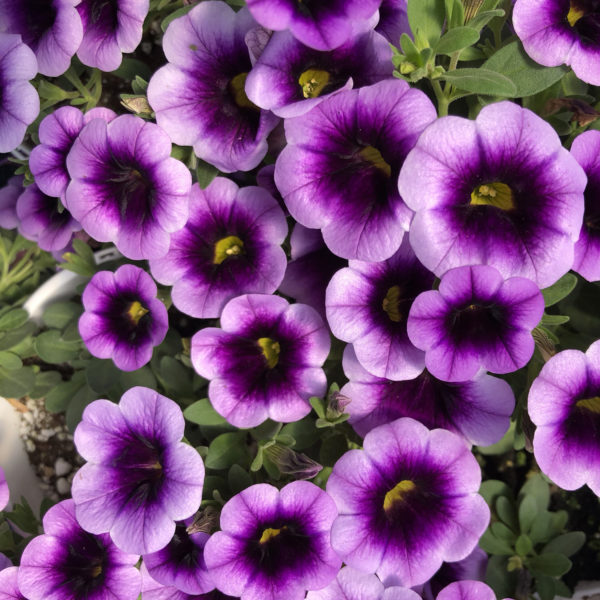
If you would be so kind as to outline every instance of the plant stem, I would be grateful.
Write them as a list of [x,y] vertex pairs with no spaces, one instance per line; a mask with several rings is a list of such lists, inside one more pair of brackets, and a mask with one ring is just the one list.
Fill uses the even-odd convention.
[[438,106],[438,114],[440,117],[448,115],[448,107],[450,103],[448,98],[442,89],[439,81],[435,80],[431,80],[431,84],[437,100]]

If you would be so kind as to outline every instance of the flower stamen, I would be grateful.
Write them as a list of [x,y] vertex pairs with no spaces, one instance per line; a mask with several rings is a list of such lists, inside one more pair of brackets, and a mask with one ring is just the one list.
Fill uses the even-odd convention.
[[382,303],[382,307],[392,322],[400,322],[402,316],[399,310],[400,296],[400,288],[397,284],[389,288]]
[[243,253],[244,243],[238,236],[228,236],[221,239],[214,245],[214,251],[213,264],[221,264],[229,257],[241,255]]
[[330,75],[327,71],[319,69],[309,69],[301,74],[298,81],[302,89],[304,98],[314,98],[319,96],[330,80]]
[[394,506],[401,502],[405,502],[406,494],[417,488],[414,482],[410,480],[401,480],[396,486],[386,493],[384,500],[383,507],[386,513],[390,511]]
[[277,365],[279,358],[280,350],[280,346],[279,342],[267,337],[262,337],[257,340],[258,345],[259,345],[266,360],[268,367],[272,369]]
[[475,188],[471,194],[470,205],[483,205],[492,206],[507,211],[515,209],[515,205],[513,192],[509,186],[500,182],[494,182],[487,184],[483,184]]
[[368,145],[360,150],[359,154],[364,160],[383,172],[387,177],[391,177],[391,166],[386,162],[381,153],[378,149],[372,146]]
[[577,407],[591,412],[596,414],[600,414],[600,396],[594,396],[596,397],[582,399],[576,402]]
[[127,315],[130,320],[133,324],[137,326],[142,317],[149,312],[139,301],[132,302],[127,310]]

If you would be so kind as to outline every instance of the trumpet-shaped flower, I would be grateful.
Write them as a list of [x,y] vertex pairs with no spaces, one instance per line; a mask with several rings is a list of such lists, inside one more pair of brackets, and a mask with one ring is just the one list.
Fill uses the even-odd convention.
[[527,277],[542,287],[550,286],[571,268],[583,217],[583,193],[586,183],[585,173],[571,154],[565,149],[553,128],[534,113],[511,102],[500,102],[483,107],[475,121],[453,116],[439,119],[427,128],[404,162],[398,182],[400,192],[407,205],[416,212],[410,227],[410,242],[419,260],[439,277],[451,268],[472,264],[489,264],[498,269],[505,278],[513,276]]
[[461,560],[470,554],[488,525],[490,514],[486,501],[477,493],[481,480],[480,468],[462,438],[446,430],[436,429],[431,431],[413,419],[404,418],[371,430],[364,439],[364,450],[350,450],[337,461],[327,483],[327,492],[334,498],[340,514],[334,522],[331,531],[332,546],[346,564],[367,573],[376,573],[382,581],[392,576],[403,586],[410,587],[424,583],[437,571],[443,562]]

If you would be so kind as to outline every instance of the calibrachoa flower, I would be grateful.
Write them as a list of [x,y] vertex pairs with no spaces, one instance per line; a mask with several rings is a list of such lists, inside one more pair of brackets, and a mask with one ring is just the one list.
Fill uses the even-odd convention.
[[382,0],[379,10],[379,21],[375,29],[384,36],[393,45],[398,46],[400,38],[403,33],[411,34],[410,28],[407,15],[407,0]]
[[[34,78],[37,72],[37,63],[34,53],[21,40],[21,35],[0,34],[0,153],[10,152],[19,146],[23,139],[27,128],[35,119],[38,115],[40,106],[38,92],[28,81]],[[0,1],[0,14],[2,14],[2,6]]]
[[221,515],[221,531],[212,535],[205,547],[206,563],[220,591],[243,600],[301,600],[307,591],[323,588],[335,577],[341,566],[341,561],[332,548],[330,541],[330,529],[337,512],[334,502],[328,494],[310,482],[296,481],[285,486],[280,490],[268,484],[253,485],[232,498],[224,506]]
[[506,381],[481,372],[473,380],[457,383],[450,383],[438,380],[426,371],[411,380],[394,382],[372,375],[363,368],[357,359],[352,347],[346,347],[343,359],[344,372],[350,381],[339,392],[351,400],[346,409],[350,415],[349,422],[358,434],[364,437],[373,428],[403,417],[410,417],[419,421],[429,428],[444,428],[463,436],[471,444],[486,446],[498,442],[508,429],[515,404],[514,392]]
[[19,231],[23,237],[36,242],[39,247],[46,251],[60,251],[66,248],[72,240],[73,233],[81,230],[81,226],[61,204],[57,197],[51,197],[45,194],[34,183],[27,186],[17,200],[16,211],[19,222]]
[[82,301],[85,311],[79,319],[79,330],[86,347],[93,356],[106,359],[111,357],[118,368],[125,371],[137,370],[151,359],[153,348],[162,342],[168,329],[168,317],[166,307],[157,297],[157,287],[151,277],[142,269],[133,265],[123,265],[113,273],[109,271],[102,271],[95,274],[87,285],[82,296]]
[[192,516],[200,506],[204,476],[204,467],[201,457],[193,447],[180,441],[184,432],[184,420],[181,410],[176,403],[152,390],[144,387],[133,387],[124,393],[118,405],[106,400],[96,400],[86,407],[81,421],[75,430],[74,439],[78,451],[87,462],[78,472],[73,481],[72,494],[76,505],[77,519],[83,528],[92,533],[109,532],[116,545],[124,551],[145,554],[159,550],[168,544],[176,530],[175,522]]
[[29,167],[39,188],[46,194],[50,196],[63,198],[70,180],[66,163],[67,156],[75,140],[85,125],[95,118],[102,118],[108,123],[117,116],[112,110],[104,108],[95,108],[89,111],[84,115],[81,110],[71,106],[64,106],[57,109],[41,121],[38,131],[40,142],[31,152],[29,160]]
[[438,276],[455,267],[470,264],[489,264],[497,268],[504,277],[519,276],[530,278],[542,288],[551,285],[569,270],[573,263],[573,249],[581,228],[583,213],[583,193],[586,183],[585,173],[565,148],[552,127],[534,113],[511,102],[499,102],[484,107],[475,121],[452,116],[439,119],[428,127],[406,159],[400,173],[399,190],[406,204],[417,213],[410,226],[410,242],[419,260]]
[[337,461],[327,483],[327,492],[334,498],[340,514],[333,524],[331,532],[332,545],[346,564],[367,573],[375,573],[383,580],[393,575],[403,586],[410,587],[424,583],[438,570],[443,561],[456,561],[465,558],[474,548],[489,522],[490,512],[485,500],[477,494],[481,481],[480,467],[461,437],[442,429],[429,430],[413,419],[404,418],[374,429],[365,436],[363,450],[350,450]]
[[285,129],[288,144],[280,154],[276,162],[275,181],[292,216],[305,227],[321,229],[325,242],[331,251],[340,256],[367,261],[380,261],[389,258],[399,247],[412,214],[398,193],[396,182],[402,162],[425,127],[436,118],[435,108],[425,94],[396,79],[383,81],[357,90],[342,91],[327,98],[302,117],[286,120]]
[[98,68],[104,71],[112,71],[118,68],[121,63],[123,52],[133,52],[142,39],[142,26],[149,9],[149,0],[113,0],[109,2],[102,0],[82,0],[77,7],[83,26],[83,38],[76,54],[83,64]]
[[224,308],[221,317],[221,329],[206,327],[192,337],[191,357],[194,368],[201,376],[210,380],[208,395],[215,410],[236,427],[254,427],[269,418],[281,422],[292,422],[300,419],[310,412],[309,397],[322,396],[326,390],[326,377],[321,367],[329,353],[330,339],[322,319],[312,307],[302,304],[290,304],[280,296],[249,294],[232,299]]
[[331,253],[325,245],[323,238],[319,230],[306,228],[296,223],[290,237],[291,255],[292,260],[288,263],[284,278],[279,288],[280,292],[302,303],[308,304],[317,310],[324,320],[326,319],[325,300],[326,288],[334,273],[347,264],[343,259]]
[[389,42],[370,28],[359,33],[333,52],[320,52],[303,45],[288,32],[277,32],[273,34],[248,76],[245,88],[249,99],[263,109],[271,110],[279,116],[286,118],[300,116],[321,102],[326,96],[339,90],[369,85],[390,77],[393,69]]
[[396,586],[385,587],[379,578],[372,574],[366,574],[351,567],[347,566],[340,570],[335,580],[322,590],[312,591],[307,594],[306,600],[421,600],[420,596],[414,591],[407,588]]
[[339,46],[349,39],[353,31],[353,27],[356,22],[370,18],[376,12],[381,0],[305,0],[301,3],[294,0],[247,0],[248,8],[256,20],[266,28],[278,31],[289,29],[293,35],[301,42],[306,45],[319,50],[331,50]]
[[207,1],[201,3],[185,15],[171,22],[163,38],[163,49],[169,63],[157,71],[149,82],[148,100],[156,115],[157,123],[166,130],[175,144],[194,147],[195,154],[224,172],[252,169],[258,165],[267,152],[267,136],[279,121],[274,114],[261,110],[248,99],[244,90],[245,79],[252,67],[244,36],[256,25],[246,7],[236,13],[223,1]]
[[445,381],[466,381],[475,377],[481,368],[494,373],[507,373],[517,370],[528,363],[534,351],[534,342],[531,332],[540,321],[544,310],[544,299],[536,284],[527,278],[515,277],[505,280],[495,268],[487,265],[475,265],[452,269],[443,276],[438,290],[423,292],[413,302],[408,318],[407,329],[410,339],[414,345],[425,351],[425,365],[434,376]]
[[19,589],[17,580],[18,578],[18,567],[8,566],[0,570],[0,600],[27,600],[21,593]]
[[600,281],[600,131],[591,130],[581,134],[575,138],[571,147],[571,152],[583,168],[587,176],[587,185],[584,193],[585,205],[583,223],[578,241],[575,245],[575,257],[572,269],[590,281]]
[[81,0],[0,0],[0,14],[2,18],[0,25],[0,31],[21,35],[24,43],[34,52],[37,59],[37,70],[44,75],[55,77],[64,73],[69,67],[72,58],[81,43],[83,32],[81,20],[75,7]]
[[594,85],[600,85],[600,9],[596,0],[517,0],[513,12],[513,26],[528,55],[537,62],[545,66],[569,65],[580,79]]
[[239,188],[234,182],[218,176],[204,191],[195,183],[190,196],[190,217],[185,227],[171,236],[171,245],[166,257],[150,261],[151,273],[160,283],[173,286],[172,297],[174,305],[183,312],[197,318],[217,318],[227,301],[243,293],[251,292],[268,294],[274,292],[282,281],[287,263],[285,253],[281,247],[288,230],[286,219],[276,200],[262,188],[256,187]]
[[140,573],[135,566],[140,556],[124,553],[115,546],[108,535],[92,535],[81,528],[75,517],[75,506],[73,500],[64,500],[49,509],[43,518],[44,534],[32,539],[24,550],[18,572],[18,587],[27,600],[101,600],[108,597],[118,600],[137,600],[141,587]]
[[81,131],[67,157],[67,167],[72,180],[66,191],[65,205],[89,235],[97,240],[114,242],[119,251],[128,258],[136,260],[158,258],[166,255],[170,242],[170,234],[181,229],[187,220],[191,175],[187,167],[181,162],[171,157],[171,140],[159,126],[132,115],[122,115],[107,124],[103,119],[93,119]]
[[600,444],[598,434],[600,430],[600,341],[595,341],[585,353],[575,350],[565,350],[550,358],[534,381],[529,392],[528,411],[532,421],[537,427],[533,441],[535,459],[544,473],[563,489],[574,490],[587,483],[596,495],[600,495]]
[[23,185],[24,179],[22,175],[17,175],[11,177],[8,181],[6,186],[0,189],[0,227],[8,230],[16,228],[19,224],[19,219],[16,212],[16,208],[17,200],[24,190]]
[[172,587],[187,594],[194,595],[209,592],[215,588],[213,579],[207,570],[203,554],[206,543],[210,536],[209,534],[201,531],[193,533],[187,533],[187,527],[194,522],[191,518],[176,524],[175,534],[170,542],[163,548],[151,554],[145,554],[142,559],[152,578],[166,587]]
[[340,339],[352,344],[357,357],[362,366],[374,375],[392,380],[412,379],[421,373],[425,364],[425,354],[413,345],[408,338],[406,327],[409,310],[414,299],[423,291],[431,289],[435,276],[417,260],[406,238],[396,253],[385,261],[374,263],[353,260],[349,262],[349,267],[338,271],[332,278],[327,288],[326,297],[327,320],[334,335]]
[[436,600],[463,600],[467,599],[488,600],[496,600],[496,596],[493,590],[487,585],[480,581],[457,581],[444,588],[437,596]]

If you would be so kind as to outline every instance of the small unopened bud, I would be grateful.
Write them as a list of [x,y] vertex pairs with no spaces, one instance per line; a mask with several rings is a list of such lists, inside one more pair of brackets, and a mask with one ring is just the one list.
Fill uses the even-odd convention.
[[539,351],[544,361],[546,362],[556,353],[556,349],[554,344],[552,340],[547,336],[545,332],[538,327],[536,327],[532,332],[536,347]]
[[208,505],[199,511],[198,511],[192,524],[187,527],[186,531],[189,535],[201,532],[211,534],[217,527],[219,519],[219,511],[214,505]]
[[411,73],[417,69],[417,66],[412,63],[407,61],[408,62],[404,62],[399,65],[399,69],[400,73],[406,75]]
[[482,5],[484,0],[463,0],[464,12],[464,23],[468,23],[472,18],[476,16]]
[[334,420],[340,417],[345,411],[346,406],[351,403],[351,399],[337,391],[334,391],[329,395],[326,410],[326,418],[329,420]]
[[300,480],[306,480],[314,478],[324,467],[304,454],[296,452],[287,446],[277,443],[264,449],[264,452],[267,456],[277,467],[282,474],[286,475],[290,475]]
[[121,99],[121,104],[130,111],[136,114],[145,114],[149,115],[152,114],[152,109],[147,100],[145,96],[127,96],[123,95]]

